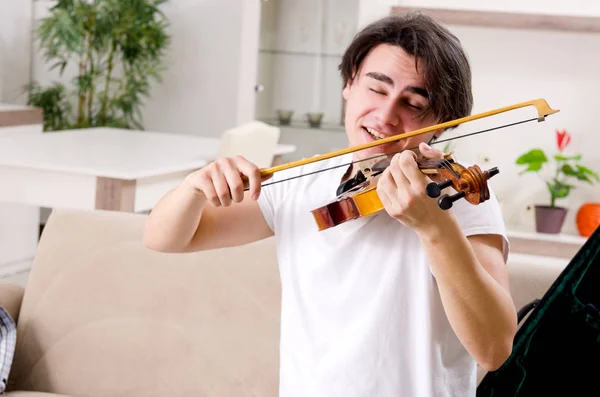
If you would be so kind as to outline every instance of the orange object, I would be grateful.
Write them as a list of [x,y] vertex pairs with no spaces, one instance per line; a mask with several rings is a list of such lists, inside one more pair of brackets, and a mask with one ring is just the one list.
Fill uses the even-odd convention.
[[[439,197],[442,189],[452,186],[457,193],[452,195],[444,194],[438,199],[438,205],[441,209],[446,210],[452,207],[454,201],[464,197],[469,203],[476,205],[489,199],[490,195],[487,184],[487,180],[498,173],[497,167],[487,171],[483,171],[476,165],[469,167],[465,167],[457,163],[447,155],[445,159],[432,159],[420,158],[416,160],[422,173],[441,177],[445,180],[441,183],[431,182],[426,189],[427,196],[434,198]],[[377,193],[377,182],[384,169],[389,165],[389,158],[379,163],[387,163],[383,166],[374,165],[373,170],[379,169],[377,175],[353,187],[341,194],[333,201],[312,211],[317,226],[320,231],[333,227],[350,220],[369,216],[384,209],[383,205]]]
[[588,237],[592,234],[594,230],[600,226],[600,203],[593,203],[584,203],[580,208],[577,213],[576,218],[576,224],[579,232],[581,236]]

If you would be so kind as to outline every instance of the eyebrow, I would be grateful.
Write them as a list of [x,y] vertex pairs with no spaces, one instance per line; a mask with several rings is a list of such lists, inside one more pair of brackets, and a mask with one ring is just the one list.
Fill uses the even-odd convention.
[[382,73],[376,72],[369,72],[364,75],[385,83],[393,87],[394,83],[392,79],[388,76]]
[[415,86],[411,86],[407,87],[408,90],[409,91],[418,95],[420,95],[425,98],[428,99],[429,99],[428,91],[424,88]]
[[[395,82],[388,76],[382,73],[376,72],[369,72],[364,75],[387,84],[393,87]],[[429,97],[427,90],[424,88],[416,86],[411,86],[407,87],[408,91],[416,94],[428,99]]]

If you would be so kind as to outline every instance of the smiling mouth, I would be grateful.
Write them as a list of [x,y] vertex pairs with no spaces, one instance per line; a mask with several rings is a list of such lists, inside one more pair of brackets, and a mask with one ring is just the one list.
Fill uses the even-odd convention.
[[380,139],[387,138],[387,136],[375,130],[368,127],[362,127],[374,140],[378,140]]

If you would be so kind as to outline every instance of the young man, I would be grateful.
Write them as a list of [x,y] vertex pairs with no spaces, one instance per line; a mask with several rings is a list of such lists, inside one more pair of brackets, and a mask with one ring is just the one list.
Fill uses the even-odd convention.
[[[427,197],[424,190],[430,179],[418,170],[413,150],[404,150],[417,146],[424,157],[441,157],[441,153],[425,144],[444,131],[438,131],[276,173],[272,181],[305,174],[309,175],[262,187],[258,168],[241,157],[219,160],[189,175],[181,185],[166,195],[151,213],[145,233],[145,245],[151,249],[168,252],[185,252],[243,244],[275,235],[282,284],[280,396],[366,397],[375,396],[475,396],[477,362],[486,370],[495,370],[509,357],[516,328],[516,311],[509,293],[504,226],[495,197],[476,206],[459,199],[449,211],[440,210],[435,199]],[[355,38],[344,55],[340,68],[345,85],[343,96],[347,100],[346,133],[352,146],[469,115],[472,107],[470,66],[457,38],[431,20],[421,15],[387,17],[366,27]],[[356,173],[356,167],[339,167],[321,172],[311,173],[377,154],[398,151],[376,186],[386,210],[319,232],[310,211],[334,200],[339,184]],[[249,190],[245,193],[240,173],[249,177]]]

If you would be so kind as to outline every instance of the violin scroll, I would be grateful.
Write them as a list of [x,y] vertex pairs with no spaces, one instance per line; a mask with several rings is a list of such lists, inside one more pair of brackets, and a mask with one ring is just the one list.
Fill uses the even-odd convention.
[[[464,197],[470,203],[476,205],[489,199],[490,195],[487,181],[499,172],[497,167],[484,171],[477,165],[465,167],[455,162],[450,170],[443,168],[437,171],[446,180],[440,183],[432,182],[426,187],[426,194],[433,199],[439,197],[438,202],[438,206],[443,210],[447,210],[451,208],[454,202]],[[452,195],[445,194],[440,197],[441,191],[448,187],[452,187],[458,192]]]

